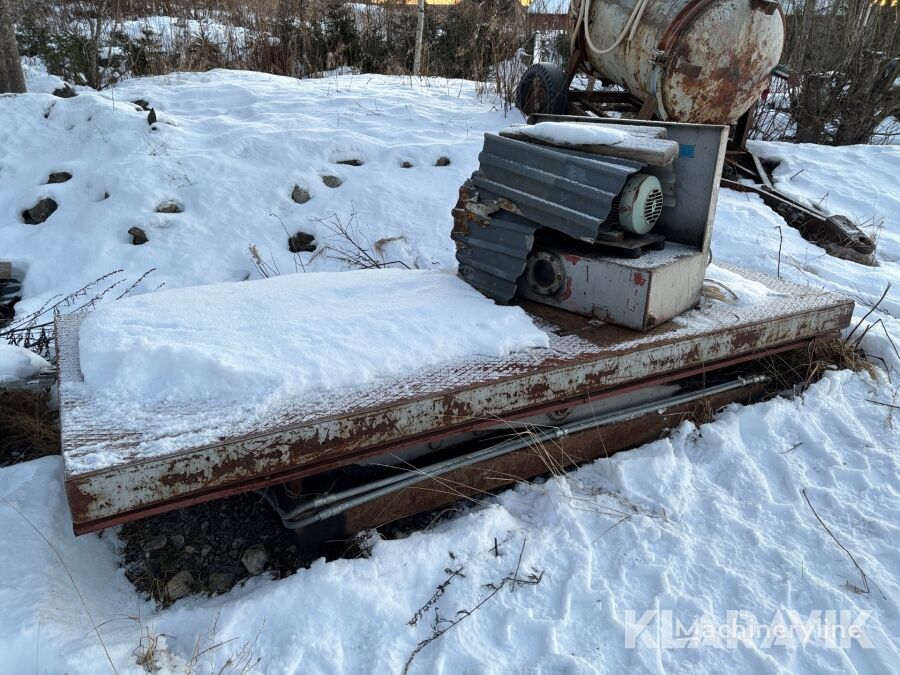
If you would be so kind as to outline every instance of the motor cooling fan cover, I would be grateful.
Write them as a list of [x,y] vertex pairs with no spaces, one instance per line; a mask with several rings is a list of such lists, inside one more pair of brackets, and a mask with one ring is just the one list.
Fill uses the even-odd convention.
[[654,226],[659,219],[663,206],[663,194],[659,179],[655,176],[637,173],[628,180],[621,194],[619,205],[619,217],[620,225],[625,231],[639,235],[647,234]]

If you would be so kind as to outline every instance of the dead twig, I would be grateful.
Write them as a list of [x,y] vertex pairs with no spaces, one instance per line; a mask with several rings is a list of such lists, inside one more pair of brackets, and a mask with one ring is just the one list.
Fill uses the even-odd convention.
[[[402,671],[403,675],[408,673],[414,659],[426,646],[434,641],[472,615],[505,587],[511,584],[513,589],[521,585],[538,585],[542,580],[544,574],[542,570],[538,575],[533,573],[524,579],[518,576],[527,539],[523,539],[515,570],[509,575],[503,578],[499,583],[486,585],[491,591],[472,608],[459,610],[456,615],[457,619],[449,620],[441,619],[436,611],[432,635],[418,643],[406,662]],[[442,627],[438,627],[441,623],[446,624]]]
[[118,675],[118,671],[111,658],[110,654],[100,633],[98,627],[79,587],[75,581],[67,565],[56,547],[50,541],[19,508],[7,499],[0,500],[19,515],[38,536],[42,539],[55,555],[62,566],[70,582],[74,588],[78,596],[82,606],[90,621],[93,631],[96,635],[105,654],[107,660],[113,672]]
[[454,570],[446,567],[444,571],[450,575],[445,581],[438,585],[434,594],[413,616],[406,624],[410,626],[416,626],[428,611],[432,607],[436,604],[439,599],[443,596],[454,578],[459,577],[466,578],[462,572],[463,568],[461,565],[458,569]]
[[889,283],[879,299],[859,321],[850,333],[849,333],[845,339],[845,343],[850,341],[850,339],[856,332],[865,320],[875,311],[885,298],[891,287],[891,284]]
[[[863,586],[860,588],[848,580],[844,583],[851,591],[862,594],[870,594],[869,581],[869,577],[861,567],[853,555],[836,537],[831,530],[825,523],[814,508],[804,487],[801,492],[809,507],[812,511],[818,521],[835,542],[847,555],[851,560],[861,576]],[[881,595],[886,599],[883,593]]]
[[884,402],[871,399],[866,399],[866,401],[876,404],[888,407],[894,409],[900,410],[900,406],[889,403]]

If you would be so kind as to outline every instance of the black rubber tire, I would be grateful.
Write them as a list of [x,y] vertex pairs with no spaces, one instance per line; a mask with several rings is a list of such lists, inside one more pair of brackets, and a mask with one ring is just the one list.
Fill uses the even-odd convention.
[[565,114],[568,109],[568,93],[565,86],[566,75],[564,70],[556,64],[543,62],[531,65],[524,73],[517,88],[516,99],[517,106],[523,114],[528,115],[536,113],[549,114]]

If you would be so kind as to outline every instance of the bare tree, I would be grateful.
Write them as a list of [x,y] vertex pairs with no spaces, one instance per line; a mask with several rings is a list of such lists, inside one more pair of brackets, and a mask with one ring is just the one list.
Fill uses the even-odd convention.
[[415,44],[413,70],[413,74],[417,76],[421,74],[421,65],[423,42],[425,11],[425,0],[418,0],[417,21],[415,40]]
[[14,28],[12,11],[8,0],[0,0],[0,93],[24,93],[26,89]]
[[791,110],[797,125],[796,141],[824,143],[839,145],[869,142],[877,126],[886,118],[900,115],[900,88],[893,85],[900,71],[900,11],[889,3],[870,0],[798,0],[788,4],[788,41],[785,52],[788,63],[800,76],[800,86],[791,90]]

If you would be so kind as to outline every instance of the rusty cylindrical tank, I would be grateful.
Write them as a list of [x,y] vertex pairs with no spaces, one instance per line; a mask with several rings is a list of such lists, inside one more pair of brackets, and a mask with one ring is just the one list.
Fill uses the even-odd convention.
[[[571,0],[570,19],[573,30],[587,35],[577,36],[590,63],[607,79],[625,88],[639,99],[656,99],[657,115],[665,120],[706,123],[731,123],[749,108],[767,85],[771,72],[779,62],[785,38],[784,16],[780,3],[767,0],[643,0],[643,11],[638,6],[642,0]],[[635,26],[626,28],[632,13],[640,17]],[[586,3],[581,23],[577,25],[582,3]],[[603,54],[621,38],[621,43]]]

